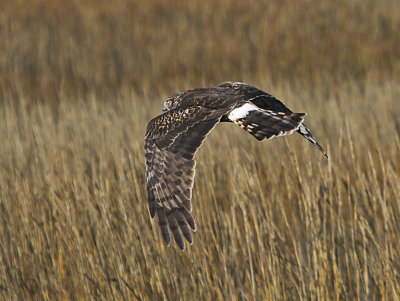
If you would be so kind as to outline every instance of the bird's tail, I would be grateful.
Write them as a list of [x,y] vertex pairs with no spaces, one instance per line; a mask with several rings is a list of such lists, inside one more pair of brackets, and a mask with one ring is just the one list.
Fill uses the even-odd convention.
[[309,129],[303,124],[301,124],[297,130],[299,134],[300,134],[308,140],[316,147],[328,158],[328,156],[324,150],[319,144],[316,140],[312,135]]

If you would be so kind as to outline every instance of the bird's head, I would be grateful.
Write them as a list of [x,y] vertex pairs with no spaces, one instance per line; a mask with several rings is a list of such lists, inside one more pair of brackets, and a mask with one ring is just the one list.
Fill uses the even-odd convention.
[[180,95],[181,97],[182,93],[176,93],[166,99],[164,102],[162,109],[163,113],[164,112],[168,111],[178,106],[181,101]]

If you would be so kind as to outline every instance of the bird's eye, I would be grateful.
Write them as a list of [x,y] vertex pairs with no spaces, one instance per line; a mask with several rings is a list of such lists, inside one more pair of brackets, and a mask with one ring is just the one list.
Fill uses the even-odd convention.
[[162,106],[162,111],[168,111],[170,109],[171,105],[171,100],[169,99],[165,101],[164,100],[163,108]]

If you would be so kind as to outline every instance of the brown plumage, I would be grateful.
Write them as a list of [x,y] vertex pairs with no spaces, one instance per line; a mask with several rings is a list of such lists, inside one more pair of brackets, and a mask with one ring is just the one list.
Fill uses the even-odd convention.
[[145,138],[146,180],[149,211],[152,218],[156,215],[163,239],[167,246],[170,244],[170,232],[180,249],[184,250],[185,245],[183,237],[192,245],[193,240],[190,228],[195,232],[196,226],[192,214],[191,199],[195,173],[195,162],[194,157],[196,152],[209,132],[220,122],[233,122],[254,136],[257,140],[270,139],[274,137],[292,134],[295,130],[326,154],[322,148],[313,137],[308,129],[303,123],[304,113],[294,113],[278,100],[272,96],[252,86],[236,82],[225,82],[215,87],[195,89],[175,94],[170,97],[164,102],[163,113],[150,121],[147,128]]

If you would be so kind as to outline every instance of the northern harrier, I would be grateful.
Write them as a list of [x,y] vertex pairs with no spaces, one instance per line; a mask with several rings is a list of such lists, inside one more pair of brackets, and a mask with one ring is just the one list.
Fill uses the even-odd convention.
[[233,122],[255,137],[258,141],[291,134],[296,131],[308,140],[327,156],[323,149],[313,137],[310,131],[303,123],[304,113],[294,113],[275,97],[252,86],[237,82],[224,82],[215,87],[194,89],[174,94],[165,100],[163,108],[163,113],[150,121],[147,128],[145,138],[146,180],[149,211],[152,218],[157,214],[158,222],[165,245],[170,246],[170,230],[175,241],[180,249],[184,250],[185,246],[182,234],[191,245],[193,241],[189,226],[194,232],[197,228],[192,215],[191,199],[195,173],[195,162],[194,157],[196,152],[209,132],[220,122]]

